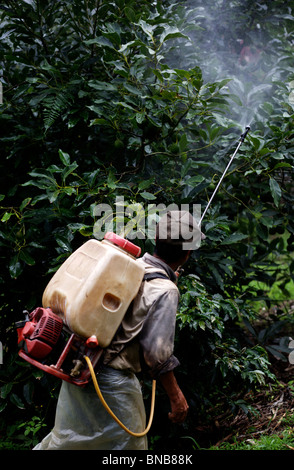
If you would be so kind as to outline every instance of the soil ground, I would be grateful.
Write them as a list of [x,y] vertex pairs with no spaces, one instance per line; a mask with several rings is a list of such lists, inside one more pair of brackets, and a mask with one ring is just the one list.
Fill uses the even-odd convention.
[[[286,422],[294,424],[294,365],[280,361],[276,361],[271,367],[278,379],[278,385],[275,384],[273,388],[267,389],[254,394],[250,393],[242,397],[251,411],[247,415],[241,408],[235,416],[230,410],[218,416],[215,410],[211,410],[214,420],[208,425],[198,425],[195,430],[195,439],[201,447],[207,448],[208,441],[211,446],[218,447],[227,442],[236,444],[242,441],[257,439],[263,435],[268,435],[277,434],[283,430]],[[293,446],[287,446],[294,451],[294,443]]]

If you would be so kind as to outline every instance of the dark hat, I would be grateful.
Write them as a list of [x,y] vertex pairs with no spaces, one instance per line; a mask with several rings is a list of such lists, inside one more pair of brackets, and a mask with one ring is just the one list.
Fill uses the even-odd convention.
[[187,211],[169,211],[161,217],[156,227],[156,239],[164,241],[169,244],[174,245],[182,245],[182,248],[188,250],[200,248],[201,240],[205,239],[205,235],[201,231],[195,218]]

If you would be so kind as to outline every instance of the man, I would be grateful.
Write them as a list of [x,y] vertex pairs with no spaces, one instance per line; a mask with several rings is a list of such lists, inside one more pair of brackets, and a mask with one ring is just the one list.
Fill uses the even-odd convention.
[[[186,262],[192,249],[196,248],[202,235],[194,218],[187,211],[169,211],[159,222],[156,228],[156,244],[153,256],[147,253],[138,262],[143,263],[145,270],[145,276],[138,293],[122,322],[113,340],[104,353],[102,366],[97,375],[99,386],[106,402],[123,424],[133,432],[142,432],[145,428],[145,410],[140,385],[136,375],[142,368],[147,369],[151,377],[159,381],[169,397],[171,409],[169,419],[175,423],[182,423],[187,416],[188,404],[177,382],[173,371],[180,363],[173,354],[176,314],[179,298],[175,271]],[[136,437],[126,433],[108,414],[102,405],[91,383],[84,389],[63,381],[58,401],[54,428],[50,434],[33,449],[38,450],[60,449],[65,450],[147,450],[147,436]]]

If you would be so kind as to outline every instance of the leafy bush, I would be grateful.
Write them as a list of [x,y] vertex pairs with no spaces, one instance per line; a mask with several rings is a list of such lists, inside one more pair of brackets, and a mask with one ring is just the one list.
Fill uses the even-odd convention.
[[[211,295],[194,275],[190,275],[183,280],[180,289],[182,295],[178,315],[178,330],[176,348],[186,373],[185,382],[189,384],[192,393],[204,398],[200,406],[207,405],[210,395],[205,395],[205,391],[214,388],[217,395],[221,389],[223,396],[227,395],[227,405],[231,405],[234,401],[232,397],[232,393],[236,395],[242,391],[250,388],[254,389],[276,379],[270,369],[270,364],[266,350],[260,345],[249,345],[244,334],[244,321],[248,322],[254,320],[253,313],[245,308],[242,302],[226,299],[220,294]],[[215,397],[213,392],[210,397]]]

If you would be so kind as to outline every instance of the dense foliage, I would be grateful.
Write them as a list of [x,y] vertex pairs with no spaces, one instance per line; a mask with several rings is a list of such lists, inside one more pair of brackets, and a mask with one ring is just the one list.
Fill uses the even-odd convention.
[[[293,9],[290,1],[232,2],[193,0],[183,2],[118,0],[112,3],[101,0],[46,1],[42,0],[5,1],[0,4],[1,34],[0,55],[4,103],[0,106],[1,134],[1,210],[0,241],[1,271],[0,338],[4,347],[4,363],[0,371],[0,408],[12,436],[19,435],[18,422],[26,422],[27,445],[31,445],[44,424],[52,425],[49,411],[54,410],[56,382],[18,360],[14,323],[22,317],[22,311],[40,305],[43,290],[53,272],[75,248],[92,236],[98,222],[110,223],[106,213],[102,220],[96,208],[107,203],[116,213],[115,225],[123,220],[138,228],[138,242],[144,250],[152,250],[153,241],[142,237],[146,213],[160,204],[206,205],[246,125],[252,126],[202,224],[206,239],[187,265],[179,285],[182,295],[178,318],[176,352],[182,363],[180,379],[189,401],[191,413],[184,432],[192,434],[196,418],[221,396],[236,404],[241,391],[273,380],[268,353],[280,354],[282,347],[270,346],[250,326],[258,316],[252,300],[264,300],[271,306],[272,285],[283,298],[291,298],[294,236],[293,197],[293,109],[294,105],[293,42]],[[180,432],[169,428],[159,412],[152,434]]]

